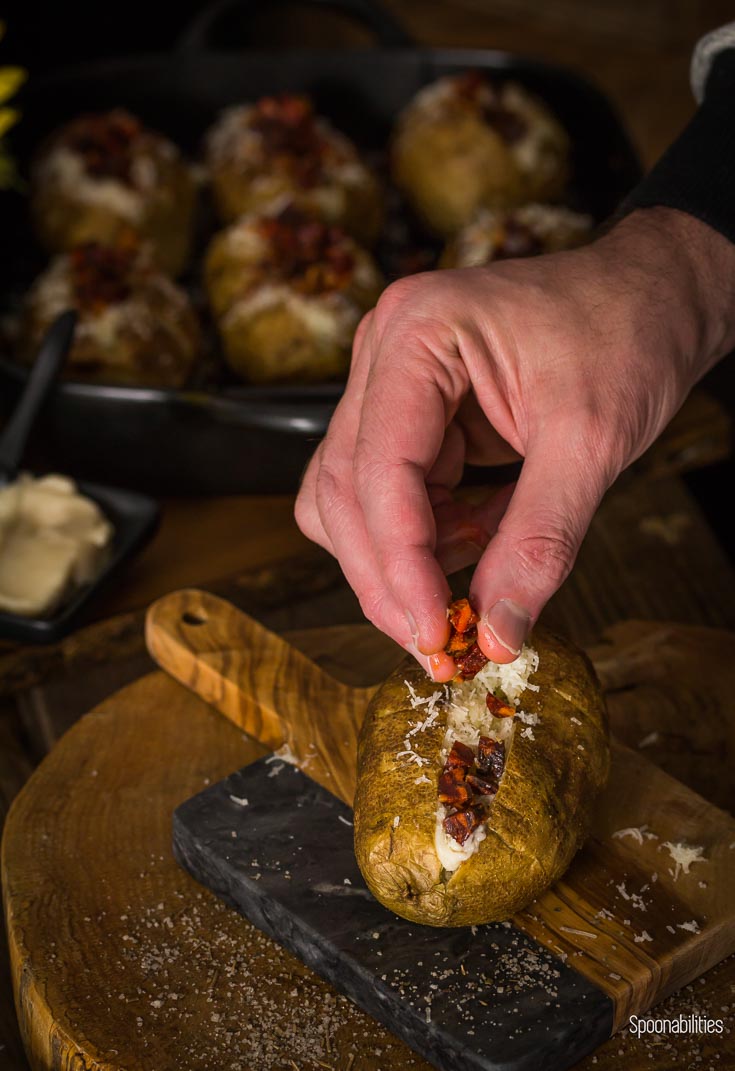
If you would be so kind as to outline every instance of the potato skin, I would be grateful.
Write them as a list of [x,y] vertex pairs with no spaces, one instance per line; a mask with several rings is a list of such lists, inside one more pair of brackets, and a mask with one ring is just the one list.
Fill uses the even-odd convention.
[[[562,875],[588,832],[592,802],[606,781],[609,768],[608,725],[603,699],[591,664],[582,652],[540,627],[528,641],[539,653],[539,668],[531,680],[541,691],[526,690],[520,701],[523,711],[540,715],[532,738],[519,735],[523,726],[517,719],[500,787],[489,812],[486,834],[476,853],[451,874],[444,872],[434,849],[439,754],[446,728],[446,714],[442,713],[431,728],[413,737],[418,754],[431,758],[431,766],[419,767],[395,756],[402,751],[409,720],[415,722],[420,714],[411,708],[405,680],[423,697],[439,689],[410,658],[391,675],[370,703],[358,744],[358,778],[354,812],[355,849],[359,867],[372,894],[389,909],[413,922],[437,926],[464,926],[505,919],[525,906]],[[424,772],[430,782],[415,783]]]
[[[267,224],[280,227],[283,239],[291,238],[296,245],[299,232],[313,225],[308,218],[296,212],[275,217],[246,216],[213,237],[205,257],[204,281],[209,303],[213,312],[227,362],[240,379],[255,383],[328,381],[347,377],[354,333],[363,314],[376,303],[384,281],[371,255],[345,233],[331,239],[352,259],[353,267],[348,275],[331,288],[310,292],[304,284],[304,272],[297,278],[287,260],[282,264],[279,242],[267,236]],[[317,253],[305,272],[324,266],[323,253]]]
[[335,338],[318,336],[302,318],[291,311],[285,300],[273,307],[250,315],[232,318],[219,327],[227,362],[236,374],[247,382],[262,384],[280,382],[320,382],[346,378],[349,368],[350,356],[349,345],[341,344]]
[[[480,208],[508,209],[533,201],[554,201],[563,193],[569,174],[569,141],[566,131],[541,101],[513,82],[494,89],[483,79],[468,75],[446,76],[420,90],[399,116],[392,141],[391,164],[393,179],[419,217],[433,232],[448,238],[470,222]],[[486,110],[500,107],[525,124],[525,133],[513,140],[489,122]]]
[[395,140],[392,151],[393,171],[395,182],[408,196],[415,210],[432,231],[445,236],[451,236],[470,221],[479,206],[510,207],[523,202],[524,192],[522,177],[512,156],[498,135],[473,116],[460,116],[430,124],[408,125]]

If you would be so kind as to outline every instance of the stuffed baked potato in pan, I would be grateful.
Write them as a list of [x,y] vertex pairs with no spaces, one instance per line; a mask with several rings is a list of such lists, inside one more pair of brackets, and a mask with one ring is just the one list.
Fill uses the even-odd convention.
[[172,275],[180,274],[189,258],[197,193],[193,172],[171,140],[147,128],[138,118],[119,108],[108,112],[79,116],[56,131],[42,147],[34,163],[31,186],[31,208],[36,230],[43,245],[52,252],[63,252],[91,242],[114,246],[130,230],[149,243],[159,268]]
[[593,222],[590,216],[575,212],[563,206],[531,203],[512,210],[481,209],[475,218],[449,241],[442,255],[439,266],[443,268],[461,268],[487,265],[499,260],[531,256],[571,249],[583,244],[591,238]]
[[187,293],[157,267],[150,246],[140,244],[134,234],[121,235],[116,244],[87,243],[55,257],[30,288],[22,307],[18,357],[24,364],[33,364],[45,333],[59,314],[72,307],[78,314],[73,343],[64,366],[64,376],[86,383],[183,388],[198,358],[201,346],[201,333],[197,317]]
[[533,201],[554,201],[562,195],[569,175],[570,142],[564,128],[541,101],[518,84],[509,81],[497,86],[480,72],[472,71],[460,75],[446,76],[422,88],[399,116],[392,143],[392,171],[394,180],[420,218],[434,232],[449,237],[461,228],[483,207],[506,208]]
[[609,751],[606,712],[594,671],[584,654],[559,637],[537,627],[516,662],[504,667],[488,663],[467,681],[459,658],[460,677],[449,685],[434,684],[412,658],[401,665],[374,696],[362,727],[358,748],[358,777],[354,814],[356,857],[370,891],[389,909],[413,922],[437,926],[461,926],[505,919],[528,904],[563,874],[588,832],[592,804],[608,775]]
[[348,372],[353,335],[363,314],[376,303],[384,282],[372,256],[342,229],[324,224],[289,206],[277,215],[246,215],[213,238],[205,258],[205,288],[228,364],[239,377],[250,382],[318,381],[344,377]]
[[374,243],[382,222],[382,197],[379,185],[350,140],[316,112],[307,96],[283,93],[262,98],[256,102],[227,109],[209,131],[206,141],[207,166],[219,216],[226,224],[245,214],[269,212],[290,204],[330,224],[338,225],[366,244]]

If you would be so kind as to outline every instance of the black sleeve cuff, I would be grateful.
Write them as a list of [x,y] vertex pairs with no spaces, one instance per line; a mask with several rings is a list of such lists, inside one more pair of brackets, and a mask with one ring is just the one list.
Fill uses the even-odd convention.
[[701,220],[735,243],[735,49],[726,49],[715,58],[707,81],[704,101],[686,128],[623,203],[617,216],[623,216],[638,208],[665,206],[683,211]]

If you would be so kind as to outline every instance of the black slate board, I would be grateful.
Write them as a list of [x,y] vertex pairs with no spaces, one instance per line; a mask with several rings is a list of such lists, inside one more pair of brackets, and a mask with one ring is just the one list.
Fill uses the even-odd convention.
[[354,858],[351,809],[300,771],[272,756],[248,766],[182,804],[173,815],[174,856],[187,871],[385,1025],[411,1047],[443,1071],[564,1071],[601,1044],[612,1032],[613,1009],[610,997],[507,922],[460,929],[418,927],[385,910],[367,890]]

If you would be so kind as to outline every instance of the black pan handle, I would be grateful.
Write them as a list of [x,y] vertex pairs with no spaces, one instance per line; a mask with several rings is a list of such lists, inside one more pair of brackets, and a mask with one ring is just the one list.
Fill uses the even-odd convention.
[[[319,9],[331,9],[346,14],[373,31],[379,43],[385,47],[415,47],[415,43],[400,23],[375,0],[299,0],[309,6]],[[215,0],[200,13],[192,19],[177,41],[176,50],[180,53],[191,53],[217,49],[215,42],[217,29],[232,11],[241,8],[253,13],[262,8],[271,6],[274,0]],[[235,46],[242,46],[244,42],[238,42]]]

